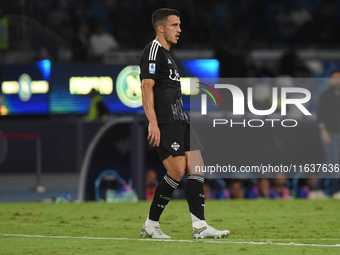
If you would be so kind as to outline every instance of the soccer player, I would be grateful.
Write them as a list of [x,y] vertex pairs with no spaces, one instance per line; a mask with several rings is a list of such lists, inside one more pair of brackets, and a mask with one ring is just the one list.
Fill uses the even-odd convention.
[[157,186],[148,216],[141,230],[141,236],[153,238],[171,238],[161,231],[159,221],[161,214],[171,198],[174,191],[177,187],[186,171],[188,175],[185,193],[192,219],[192,237],[197,238],[220,238],[228,236],[229,230],[220,231],[213,228],[206,223],[204,216],[205,197],[203,188],[204,182],[203,173],[195,172],[195,166],[203,166],[201,155],[202,146],[189,122],[184,110],[181,95],[180,75],[176,64],[169,51],[171,46],[177,43],[181,33],[179,13],[175,10],[163,8],[155,11],[152,15],[152,23],[156,31],[156,39],[146,46],[142,54],[140,66],[142,70],[140,74],[143,106],[148,122],[148,136],[149,144],[155,147],[161,161],[168,172]]
[[[323,145],[326,158],[324,162],[334,167],[336,164],[340,164],[340,159],[339,155],[340,149],[340,69],[335,69],[331,71],[330,77],[330,81],[331,85],[320,95],[318,103],[318,112],[317,110],[318,125],[320,132],[321,136],[321,140]],[[324,184],[327,195],[333,195],[338,192],[340,192],[340,188],[338,176],[338,173],[329,171],[328,177],[333,177],[331,178],[323,179]]]

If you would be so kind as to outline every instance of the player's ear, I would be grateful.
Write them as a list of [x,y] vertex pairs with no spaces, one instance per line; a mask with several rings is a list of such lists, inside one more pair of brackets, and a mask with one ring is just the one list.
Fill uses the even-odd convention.
[[164,31],[164,29],[163,25],[159,24],[157,27],[157,30],[161,33],[165,32]]

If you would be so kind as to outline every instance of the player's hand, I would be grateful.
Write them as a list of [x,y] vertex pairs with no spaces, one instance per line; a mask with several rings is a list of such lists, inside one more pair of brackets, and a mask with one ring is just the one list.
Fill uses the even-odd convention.
[[147,139],[149,140],[149,144],[153,146],[154,147],[158,147],[160,143],[160,130],[158,126],[158,124],[154,123],[149,123],[148,130],[148,135]]
[[321,134],[323,142],[327,145],[330,145],[331,143],[331,139],[328,131],[327,130],[323,130]]

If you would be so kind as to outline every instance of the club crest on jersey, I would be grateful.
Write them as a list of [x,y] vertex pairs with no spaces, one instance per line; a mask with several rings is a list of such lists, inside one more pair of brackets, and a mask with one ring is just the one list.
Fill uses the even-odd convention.
[[178,143],[174,142],[171,146],[176,152],[179,148],[180,146]]
[[149,66],[149,73],[151,74],[155,74],[156,64],[154,63],[150,63]]
[[171,60],[169,58],[168,60],[168,64],[172,64]]

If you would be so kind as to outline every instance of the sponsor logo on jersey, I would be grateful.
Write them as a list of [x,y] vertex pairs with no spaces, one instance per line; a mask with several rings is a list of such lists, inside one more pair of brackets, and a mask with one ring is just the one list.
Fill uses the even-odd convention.
[[180,76],[177,70],[175,68],[174,71],[171,69],[168,71],[170,72],[169,77],[171,80],[176,81],[180,81]]
[[168,60],[168,64],[172,64],[171,60],[169,58]]
[[156,64],[154,63],[150,63],[149,66],[149,73],[151,74],[155,74],[156,66]]
[[180,145],[176,142],[174,142],[171,146],[176,152],[180,147]]

